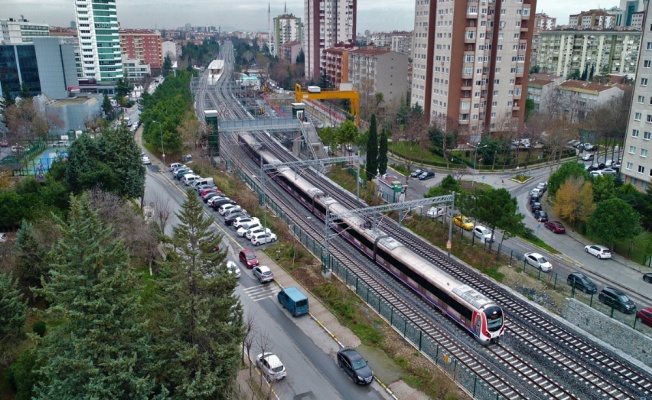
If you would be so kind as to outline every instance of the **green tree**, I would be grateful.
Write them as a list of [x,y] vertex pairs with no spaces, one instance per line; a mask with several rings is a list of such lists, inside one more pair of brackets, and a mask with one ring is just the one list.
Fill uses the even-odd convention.
[[498,189],[490,189],[482,191],[477,195],[475,217],[486,223],[492,232],[492,240],[494,235],[494,230],[498,227],[506,232],[513,233],[523,232],[524,228],[522,220],[524,216],[517,212],[518,208],[516,199],[504,188]]
[[23,100],[30,100],[33,98],[33,94],[27,82],[22,82],[21,86],[20,87],[19,97]]
[[379,174],[383,175],[387,173],[388,157],[388,139],[389,133],[387,127],[383,127],[379,141],[378,160],[378,168]]
[[372,114],[369,130],[369,136],[366,148],[366,176],[368,181],[370,181],[375,177],[378,172],[378,148],[377,125],[376,118],[375,114]]
[[112,229],[103,224],[90,206],[89,198],[85,194],[71,200],[71,209],[68,222],[57,220],[63,236],[48,254],[50,265],[49,279],[42,280],[43,288],[35,291],[47,299],[50,306],[44,313],[47,320],[58,321],[38,344],[39,382],[35,389],[35,399],[92,398],[149,398],[155,395],[155,382],[150,339],[145,329],[147,322],[143,316],[139,293],[133,288],[138,279],[129,266],[129,255],[121,240],[114,239]]
[[604,175],[593,178],[593,190],[594,202],[597,203],[611,198],[616,197],[616,192],[614,180],[612,175]]
[[68,189],[75,193],[80,193],[86,190],[97,187],[110,192],[116,191],[119,185],[119,178],[115,172],[103,161],[103,154],[101,149],[99,140],[92,139],[87,135],[83,135],[72,143],[68,152],[68,159],[65,176],[65,182]]
[[349,145],[354,143],[359,133],[359,131],[357,127],[353,121],[347,120],[340,125],[337,130],[337,141],[340,145],[344,144]]
[[612,247],[616,240],[630,240],[636,237],[641,231],[640,220],[640,216],[628,203],[621,199],[617,198],[612,198],[598,203],[595,210],[588,219],[586,223],[587,230],[590,235],[599,238]]
[[35,230],[33,224],[24,219],[17,235],[16,258],[16,266],[22,286],[27,288],[34,287],[40,287],[41,279],[47,274],[48,266],[46,259],[46,248],[44,248],[38,238]]
[[319,136],[322,141],[326,146],[333,147],[337,144],[337,130],[331,126],[327,126],[319,130]]
[[588,180],[588,174],[585,169],[584,165],[574,161],[570,161],[561,165],[554,173],[552,173],[548,181],[548,190],[550,199],[554,199],[556,192],[567,179],[575,177],[580,178],[584,180]]
[[7,352],[10,346],[20,339],[20,333],[27,317],[27,302],[22,293],[18,287],[18,280],[8,273],[0,273],[0,349],[3,353]]
[[107,94],[104,94],[103,102],[102,105],[102,109],[106,117],[107,118],[108,118],[112,117],[113,113],[113,107],[109,98]]
[[125,78],[119,78],[116,83],[115,89],[115,93],[116,97],[126,97],[133,89],[133,84],[132,84]]
[[166,55],[162,66],[162,74],[165,78],[166,77],[169,75],[170,71],[172,68],[172,62],[170,57],[168,56],[170,55]]
[[202,205],[192,189],[188,189],[186,200],[177,216],[180,222],[174,229],[173,236],[170,240],[170,259],[162,265],[161,314],[158,351],[160,360],[166,360],[160,371],[175,398],[214,399],[224,395],[235,379],[240,363],[240,344],[244,338],[241,304],[233,292],[237,284],[236,278],[224,268],[225,252],[215,252],[216,246],[223,238],[210,228],[214,221],[204,216]]
[[460,193],[461,187],[459,181],[455,179],[452,175],[448,174],[442,181],[439,185],[430,187],[428,192],[423,196],[426,198],[430,197],[434,197],[451,194],[452,192]]
[[136,143],[134,136],[126,126],[122,125],[114,129],[107,129],[100,138],[101,160],[117,177],[116,187],[112,192],[122,197],[131,198],[138,198],[142,197],[144,193],[145,177],[145,168],[141,161],[140,150]]

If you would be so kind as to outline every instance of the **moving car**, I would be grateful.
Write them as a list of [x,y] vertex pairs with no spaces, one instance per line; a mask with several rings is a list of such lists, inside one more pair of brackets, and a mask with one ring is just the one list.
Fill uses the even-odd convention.
[[425,172],[425,171],[417,178],[420,180],[427,180],[435,177],[435,173],[431,171]]
[[585,154],[580,158],[584,161],[588,161],[593,160],[594,156],[593,154]]
[[284,366],[278,357],[274,354],[270,352],[265,352],[256,356],[255,361],[257,366],[262,372],[268,380],[281,380],[287,376],[287,372]]
[[634,302],[630,299],[623,292],[616,288],[609,287],[605,287],[600,293],[598,297],[599,301],[604,304],[611,307],[615,308],[624,313],[628,314],[632,314],[636,312],[636,306]]
[[588,277],[581,273],[577,272],[572,272],[574,273],[569,274],[567,278],[567,284],[588,294],[593,294],[597,293],[597,287]]
[[299,289],[294,286],[283,289],[277,294],[277,298],[280,304],[285,308],[295,317],[296,317],[309,313],[309,303],[308,299]]
[[554,233],[565,233],[565,228],[563,224],[559,221],[547,221],[544,225],[544,227],[550,230]]
[[246,249],[244,249],[239,252],[239,260],[249,269],[250,269],[259,264],[259,262],[256,257],[252,250]]
[[228,273],[230,274],[234,274],[236,278],[240,279],[241,275],[241,270],[237,267],[236,263],[230,260],[226,262],[226,268]]
[[150,157],[144,156],[141,159],[143,164],[146,165],[150,165],[151,163],[150,159],[148,158]]
[[338,351],[337,358],[338,366],[346,372],[350,376],[354,383],[366,385],[371,383],[374,379],[374,375],[366,360],[355,350],[351,348],[345,347]]
[[453,218],[453,220],[454,224],[464,229],[469,231],[473,229],[474,228],[474,224],[469,218],[462,215],[458,215]]
[[649,326],[652,326],[652,307],[647,307],[638,311],[636,315],[636,320],[645,324]]
[[611,250],[606,247],[599,245],[588,245],[584,247],[585,252],[586,252],[595,256],[599,259],[613,258],[612,257]]
[[644,273],[643,275],[643,279],[645,282],[652,283],[652,273]]
[[531,252],[525,254],[525,259],[526,263],[538,269],[543,272],[549,272],[553,270],[551,263],[542,255],[538,253]]
[[256,277],[260,283],[264,283],[274,281],[273,274],[270,268],[266,266],[257,266],[253,268],[253,273],[254,277]]
[[480,239],[482,243],[490,243],[494,241],[492,238],[492,231],[485,227],[480,225],[476,225],[473,230],[473,232],[474,236]]

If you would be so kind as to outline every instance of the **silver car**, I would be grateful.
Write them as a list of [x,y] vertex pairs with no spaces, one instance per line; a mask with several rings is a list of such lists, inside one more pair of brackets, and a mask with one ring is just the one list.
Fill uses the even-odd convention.
[[549,272],[553,270],[552,265],[542,254],[531,252],[533,253],[525,253],[525,259],[526,263],[537,268],[543,272]]

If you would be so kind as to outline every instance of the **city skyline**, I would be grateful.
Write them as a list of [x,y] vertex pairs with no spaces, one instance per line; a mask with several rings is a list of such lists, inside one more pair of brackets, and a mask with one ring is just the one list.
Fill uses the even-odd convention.
[[[184,2],[165,0],[139,0],[130,2],[117,0],[118,19],[122,28],[176,29],[189,23],[193,26],[214,26],[225,31],[234,30],[266,32],[268,23],[268,3],[271,8],[271,18],[281,14],[285,9],[299,18],[303,15],[303,0],[291,0],[283,2],[262,2],[254,0],[242,0],[234,4],[229,4],[229,14],[220,14],[220,8],[227,2],[203,0],[191,0]],[[411,31],[414,27],[414,18],[415,2],[404,3],[387,0],[358,0],[357,7],[358,12],[357,33],[398,30]],[[52,26],[68,27],[75,18],[74,11],[74,2],[70,0],[50,0],[46,2],[33,0],[5,0],[1,18],[20,18],[22,14],[29,21],[46,23]],[[618,5],[618,0],[611,4],[602,4],[594,1],[584,0],[573,2],[571,9],[566,1],[558,0],[538,0],[536,12],[544,12],[552,17],[556,17],[558,24],[567,24],[569,14],[600,7],[608,8]]]

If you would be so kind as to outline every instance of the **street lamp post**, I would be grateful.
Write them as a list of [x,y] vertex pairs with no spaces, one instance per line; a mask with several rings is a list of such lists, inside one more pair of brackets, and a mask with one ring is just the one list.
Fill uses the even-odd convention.
[[165,162],[165,155],[163,145],[162,127],[162,123],[157,121],[153,121],[151,122],[159,124],[160,131],[161,149],[162,155],[162,159],[164,166],[166,165]]
[[483,148],[487,146],[486,145],[482,146],[479,146],[479,143],[475,146],[469,143],[466,144],[474,148],[475,149],[474,154],[473,173],[472,188],[474,185],[476,172],[477,172],[476,168],[477,156],[477,152],[479,148]]

